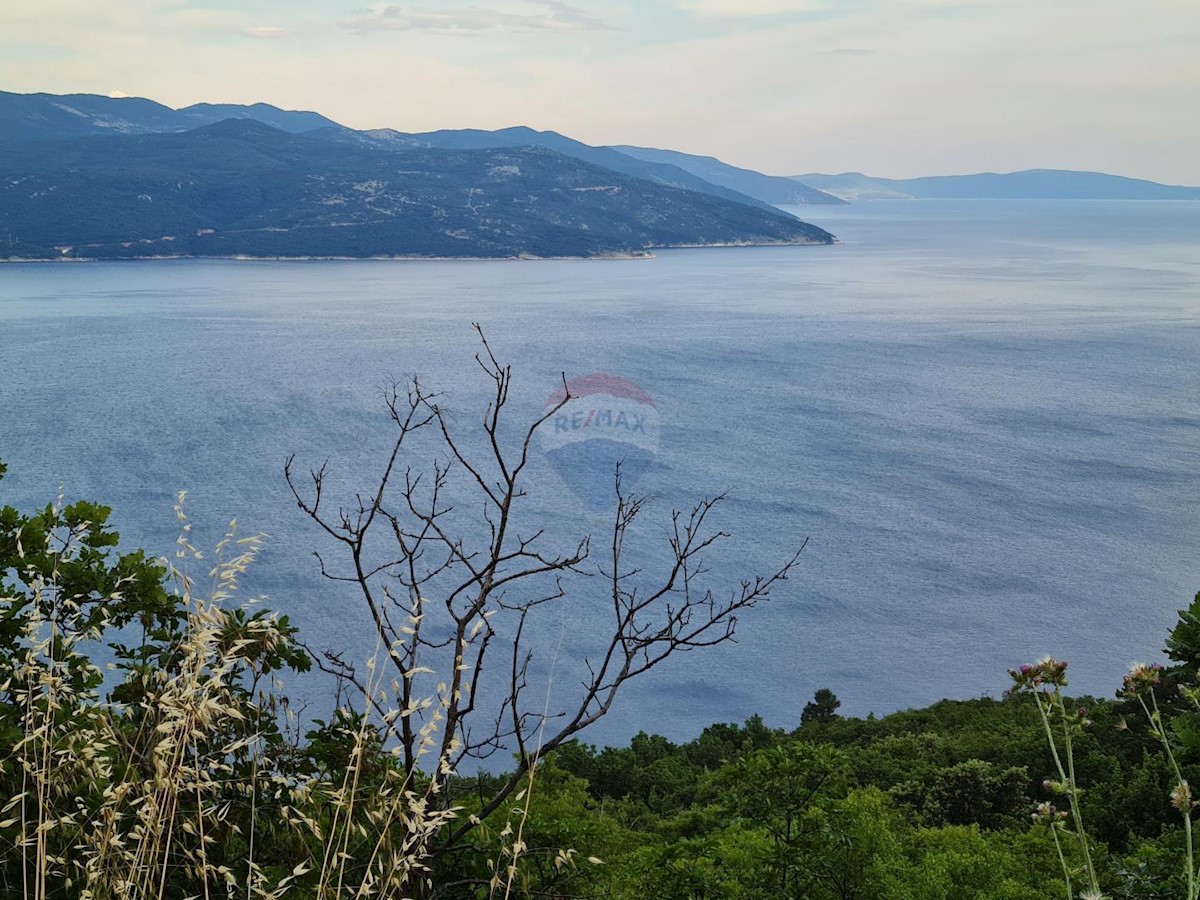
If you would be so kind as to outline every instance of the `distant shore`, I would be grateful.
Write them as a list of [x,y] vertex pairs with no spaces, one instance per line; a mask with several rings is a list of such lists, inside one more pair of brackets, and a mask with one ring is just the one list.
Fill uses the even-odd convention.
[[479,262],[574,260],[584,261],[621,259],[626,260],[654,258],[654,253],[618,253],[589,256],[545,256],[523,255],[497,257],[475,256],[422,256],[418,255],[370,256],[274,256],[228,255],[189,255],[185,254],[117,257],[59,257],[55,258],[15,257],[0,258],[0,264],[43,263],[47,264],[113,262],[167,261],[173,260],[259,262],[355,261],[424,262],[450,262],[454,261]]
[[212,260],[247,262],[365,261],[418,262],[465,262],[582,261],[639,260],[656,258],[655,250],[807,246],[830,246],[840,243],[836,238],[832,242],[814,241],[729,242],[657,245],[645,251],[614,252],[591,255],[541,256],[530,254],[503,256],[438,256],[404,255],[342,256],[329,255],[283,256],[256,256],[243,254],[213,255],[168,254],[140,256],[101,257],[64,256],[50,258],[42,257],[0,257],[0,264],[126,262],[180,260]]

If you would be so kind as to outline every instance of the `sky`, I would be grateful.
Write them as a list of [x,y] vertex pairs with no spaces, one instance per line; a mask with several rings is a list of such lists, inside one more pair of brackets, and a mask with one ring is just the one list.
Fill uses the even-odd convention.
[[269,102],[281,107],[316,110],[350,127],[420,131],[458,127],[496,128],[519,124],[562,132],[588,143],[663,147],[708,155],[773,174],[858,171],[888,178],[1046,167],[1083,169],[1200,185],[1200,0],[570,0],[421,0],[367,4],[352,0],[0,0],[0,90],[144,96],[177,107],[196,102]]

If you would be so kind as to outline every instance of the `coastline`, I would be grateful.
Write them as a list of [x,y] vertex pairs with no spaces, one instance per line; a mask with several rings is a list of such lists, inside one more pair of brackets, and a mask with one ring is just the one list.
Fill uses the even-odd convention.
[[617,253],[589,256],[548,256],[522,255],[489,257],[485,256],[427,256],[413,255],[335,256],[331,255],[283,256],[219,255],[197,255],[183,254],[121,257],[79,257],[33,258],[12,257],[0,258],[0,264],[60,264],[110,262],[131,263],[153,261],[204,261],[263,262],[379,261],[390,262],[510,262],[565,260],[592,261],[653,259],[656,255],[648,253]]
[[532,254],[523,254],[504,256],[444,256],[398,255],[348,256],[341,255],[271,256],[255,256],[243,254],[209,255],[177,254],[107,257],[61,256],[52,258],[40,257],[0,257],[0,264],[45,264],[187,260],[203,260],[249,262],[379,261],[396,262],[499,262],[647,260],[656,258],[655,250],[807,246],[831,246],[842,243],[835,238],[832,242],[816,241],[722,242],[652,245],[644,251],[613,252],[591,255],[540,256]]

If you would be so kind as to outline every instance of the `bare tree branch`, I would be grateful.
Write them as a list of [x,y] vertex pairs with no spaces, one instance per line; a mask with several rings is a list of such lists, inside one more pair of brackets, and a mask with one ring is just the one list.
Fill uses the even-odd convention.
[[[804,544],[771,575],[752,578],[720,592],[707,584],[706,555],[728,535],[708,524],[724,495],[703,499],[687,512],[672,512],[667,535],[668,563],[657,575],[626,562],[626,544],[646,507],[646,499],[626,492],[620,467],[614,472],[615,506],[603,561],[591,561],[591,537],[573,540],[567,552],[552,552],[545,527],[521,535],[514,522],[535,435],[572,397],[564,375],[558,399],[511,442],[504,427],[512,370],[498,361],[481,328],[475,324],[482,348],[474,358],[492,387],[481,422],[483,443],[461,437],[440,398],[414,378],[403,391],[394,381],[385,388],[384,397],[396,433],[375,485],[333,513],[325,505],[327,465],[310,471],[306,490],[290,457],[283,472],[297,504],[341,550],[346,569],[334,572],[317,553],[321,574],[337,584],[353,583],[367,610],[386,664],[391,666],[395,695],[385,702],[338,652],[312,653],[318,664],[379,717],[411,780],[431,779],[442,802],[453,803],[455,765],[507,750],[516,754],[516,768],[480,796],[477,817],[457,820],[442,837],[433,855],[453,852],[480,821],[503,806],[543,757],[607,714],[625,684],[676,655],[734,640],[739,615],[764,600],[794,570]],[[533,621],[599,578],[610,615],[596,652],[582,661],[587,673],[572,699],[553,708],[529,708],[526,699],[530,677],[545,648],[535,645]],[[450,498],[453,479],[455,497],[474,491],[468,508],[481,510],[465,534]],[[428,432],[439,452],[428,464],[418,463],[416,441]],[[435,769],[421,772],[433,726],[440,728]],[[499,696],[485,708],[480,699],[486,691]],[[497,642],[507,647],[500,655],[492,651]]]

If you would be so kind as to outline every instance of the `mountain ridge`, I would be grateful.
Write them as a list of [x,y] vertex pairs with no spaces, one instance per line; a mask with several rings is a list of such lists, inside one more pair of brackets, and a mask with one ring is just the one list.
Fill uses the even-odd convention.
[[710,182],[722,185],[773,205],[838,205],[846,201],[794,178],[783,176],[770,176],[753,170],[731,165],[715,157],[684,153],[677,151],[615,144],[613,149],[638,159],[672,164]]
[[264,103],[244,105],[199,103],[176,109],[150,99],[138,97],[109,97],[93,94],[57,94],[41,93],[23,94],[0,91],[0,142],[25,141],[45,138],[107,134],[137,134],[185,131],[231,118],[245,118],[265,122],[283,130],[296,133],[323,127],[343,127],[316,112],[287,110]]
[[[331,138],[349,141],[372,141],[451,149],[479,149],[542,146],[605,168],[668,186],[679,187],[765,208],[795,203],[841,203],[839,199],[782,179],[715,163],[743,176],[744,186],[725,178],[709,179],[680,161],[700,159],[679,153],[680,160],[643,158],[614,147],[591,146],[552,130],[540,130],[522,125],[494,130],[472,129],[445,129],[431,132],[408,133],[389,128],[354,130],[316,112],[281,109],[266,103],[242,104],[198,103],[176,109],[143,97],[107,97],[91,94],[19,94],[0,91],[0,140],[25,140],[71,135],[184,131],[233,117],[260,121],[294,134],[322,130]],[[787,191],[776,190],[774,195],[740,187],[754,184],[754,178],[789,184]],[[674,151],[652,151],[663,155]]]

